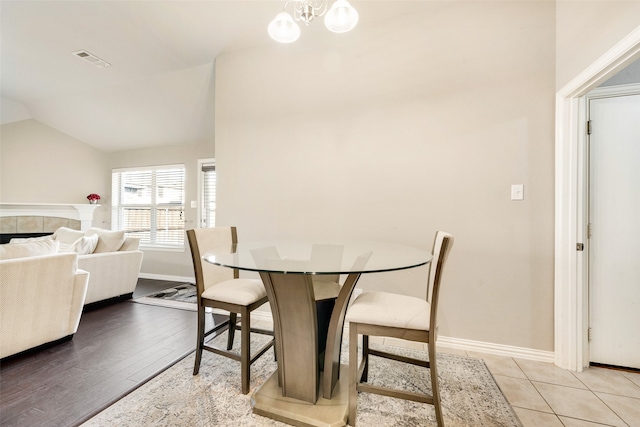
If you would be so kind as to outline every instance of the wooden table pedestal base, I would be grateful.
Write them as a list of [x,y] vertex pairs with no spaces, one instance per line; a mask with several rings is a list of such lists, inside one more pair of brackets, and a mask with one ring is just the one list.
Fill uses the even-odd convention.
[[[261,386],[255,391],[251,398],[251,403],[255,414],[263,416],[292,425],[302,427],[341,427],[347,425],[348,417],[348,366],[340,365],[340,378],[334,389],[332,399],[325,399],[320,389],[318,401],[314,404],[282,396],[282,392],[278,385],[278,375],[277,371]],[[324,382],[320,380],[320,388]]]

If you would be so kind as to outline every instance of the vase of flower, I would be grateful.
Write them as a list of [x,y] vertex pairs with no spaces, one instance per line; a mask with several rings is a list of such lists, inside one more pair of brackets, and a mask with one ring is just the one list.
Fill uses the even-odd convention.
[[87,200],[88,199],[90,204],[97,204],[101,197],[97,194],[92,193],[87,196]]

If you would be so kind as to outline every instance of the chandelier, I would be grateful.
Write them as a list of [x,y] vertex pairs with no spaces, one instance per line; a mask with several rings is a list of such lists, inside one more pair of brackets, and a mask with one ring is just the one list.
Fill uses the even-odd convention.
[[[271,37],[278,42],[283,43],[290,43],[296,41],[300,35],[300,28],[295,21],[302,21],[307,25],[317,17],[324,16],[325,26],[331,31],[337,33],[347,32],[353,29],[356,25],[358,21],[358,12],[351,6],[347,0],[336,0],[329,9],[326,4],[331,0],[288,0],[283,7],[283,12],[278,13],[275,18],[268,26],[268,32]],[[292,9],[292,14],[286,11],[290,5]]]

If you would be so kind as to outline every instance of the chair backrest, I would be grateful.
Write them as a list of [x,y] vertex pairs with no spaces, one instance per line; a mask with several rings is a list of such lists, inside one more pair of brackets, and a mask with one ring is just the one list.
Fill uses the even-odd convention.
[[431,330],[435,332],[437,325],[436,318],[441,278],[445,263],[452,247],[454,239],[452,235],[442,231],[438,231],[435,236],[432,254],[432,259],[430,266],[427,293],[427,300],[431,306],[430,320]]
[[[314,244],[311,250],[310,261],[316,268],[321,266],[325,268],[339,270],[341,266],[344,250],[344,246],[332,244]],[[334,274],[332,275],[318,275],[313,277],[313,280],[319,282],[339,282],[340,274]]]
[[199,299],[201,294],[209,287],[226,280],[238,278],[238,270],[214,265],[203,260],[203,257],[213,253],[230,253],[235,249],[234,246],[237,242],[237,232],[235,227],[214,227],[212,228],[205,228],[191,229],[186,231],[191,251],[196,281],[196,285]]
[[[336,270],[340,269],[343,251],[343,246],[338,245],[318,244],[313,244],[311,251],[310,260],[300,260],[301,265],[307,268],[311,266],[318,267],[327,267],[332,270],[331,266],[335,266]],[[267,247],[257,248],[250,251],[255,262],[258,267],[275,268],[283,263],[290,268],[295,261],[288,259],[282,259],[276,247],[274,246],[265,246]],[[339,283],[340,274],[322,274],[312,276],[313,282],[332,282]]]

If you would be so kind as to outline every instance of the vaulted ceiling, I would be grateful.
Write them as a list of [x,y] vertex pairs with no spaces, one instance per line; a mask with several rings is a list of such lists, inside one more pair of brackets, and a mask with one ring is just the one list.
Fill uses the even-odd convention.
[[[214,63],[216,56],[223,52],[262,46],[286,50],[291,45],[279,45],[268,37],[266,27],[283,5],[285,0],[148,0],[16,1],[0,0],[0,120],[2,124],[27,118],[32,118],[106,152],[214,141]],[[354,31],[365,37],[364,31],[386,25],[396,17],[411,13],[421,3],[413,1],[377,1],[353,0],[352,4],[360,11],[360,22]],[[328,36],[321,22],[313,22],[296,44],[309,43]],[[99,69],[71,53],[84,49],[112,65]]]
[[[176,145],[213,140],[214,128],[214,60],[220,52],[274,43],[266,32],[267,23],[282,9],[283,1],[8,1],[3,0],[0,5],[2,123],[30,117],[106,152],[166,145]],[[98,68],[71,53],[83,49],[111,64],[104,68]]]

